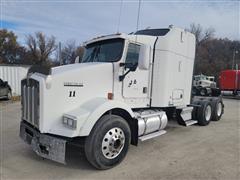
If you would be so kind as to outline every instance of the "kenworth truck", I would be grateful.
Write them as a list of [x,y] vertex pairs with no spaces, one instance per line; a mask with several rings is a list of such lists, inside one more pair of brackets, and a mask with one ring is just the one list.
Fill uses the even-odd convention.
[[98,37],[84,43],[85,51],[81,63],[79,63],[51,68],[31,67],[27,76],[21,83],[22,95],[21,103],[22,107],[22,113],[20,129],[20,136],[26,143],[30,144],[33,150],[41,157],[62,163],[66,163],[65,157],[66,151],[71,144],[82,146],[88,161],[95,167],[99,169],[109,169],[120,163],[126,155],[130,144],[137,146],[139,141],[143,141],[160,136],[166,133],[166,128],[169,119],[175,119],[181,125],[187,126],[198,123],[201,127],[208,125],[211,120],[219,120],[223,113],[223,103],[221,97],[191,97],[192,80],[195,54],[195,36],[182,29],[169,26],[169,28],[140,30],[132,34],[116,34]]

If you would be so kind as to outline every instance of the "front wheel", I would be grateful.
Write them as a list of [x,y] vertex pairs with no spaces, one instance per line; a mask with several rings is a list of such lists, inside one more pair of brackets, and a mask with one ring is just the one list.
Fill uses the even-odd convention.
[[130,129],[128,124],[122,117],[114,115],[105,115],[99,119],[99,120],[95,125],[92,130],[90,134],[86,139],[85,146],[85,154],[87,159],[92,165],[98,169],[108,169],[114,167],[122,161],[126,155],[129,147],[131,134]]

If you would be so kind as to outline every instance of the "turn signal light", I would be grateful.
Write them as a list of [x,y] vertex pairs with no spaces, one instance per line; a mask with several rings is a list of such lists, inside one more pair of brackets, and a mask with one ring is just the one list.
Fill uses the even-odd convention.
[[113,93],[108,93],[107,96],[109,100],[112,100],[113,98]]

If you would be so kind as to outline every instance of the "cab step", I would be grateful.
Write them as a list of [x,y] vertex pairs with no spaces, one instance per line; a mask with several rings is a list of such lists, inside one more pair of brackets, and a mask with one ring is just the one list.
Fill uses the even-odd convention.
[[188,120],[186,121],[185,122],[185,126],[190,126],[199,122],[196,120]]
[[162,130],[149,134],[139,137],[140,142],[141,141],[144,141],[157,137],[162,135],[166,133],[168,131]]

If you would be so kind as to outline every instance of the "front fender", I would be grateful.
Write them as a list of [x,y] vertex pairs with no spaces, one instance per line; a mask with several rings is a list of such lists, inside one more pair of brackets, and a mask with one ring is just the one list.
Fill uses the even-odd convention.
[[110,100],[106,98],[95,98],[85,103],[78,108],[73,111],[65,114],[72,116],[73,116],[77,118],[77,124],[79,133],[78,136],[88,136],[90,133],[93,127],[100,117],[106,112],[112,109],[119,108],[125,110],[129,113],[131,117],[135,116],[133,112],[130,107],[126,104],[122,102],[113,100]]

